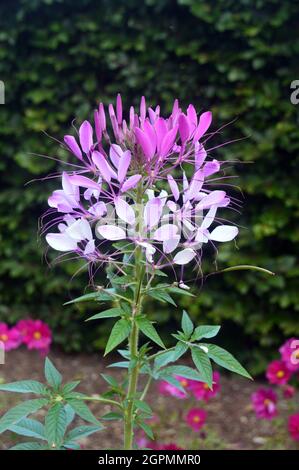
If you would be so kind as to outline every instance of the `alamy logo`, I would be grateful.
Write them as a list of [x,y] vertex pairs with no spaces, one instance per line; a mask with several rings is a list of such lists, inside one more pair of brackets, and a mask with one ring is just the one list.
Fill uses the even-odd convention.
[[5,104],[5,87],[4,82],[0,80],[0,104]]
[[290,88],[295,91],[293,91],[290,96],[290,100],[293,105],[297,105],[299,102],[299,80],[293,80],[290,85]]

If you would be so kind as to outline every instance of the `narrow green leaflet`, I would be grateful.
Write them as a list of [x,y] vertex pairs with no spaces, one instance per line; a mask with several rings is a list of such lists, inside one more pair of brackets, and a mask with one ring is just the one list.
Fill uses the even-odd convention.
[[185,334],[188,338],[190,337],[193,331],[194,327],[193,323],[188,314],[185,310],[183,312],[181,324],[182,329]]
[[78,399],[73,398],[68,400],[68,404],[72,407],[76,414],[86,421],[97,425],[100,426],[100,424],[96,417],[93,414],[88,407],[82,400],[78,400]]
[[206,352],[199,348],[192,347],[191,349],[191,353],[192,359],[202,378],[202,381],[208,384],[209,388],[212,389],[212,368],[210,360],[208,355]]
[[66,440],[69,441],[81,439],[90,435],[103,429],[103,426],[86,426],[82,425],[75,428],[70,431],[66,436]]
[[181,391],[185,393],[186,393],[186,391],[179,381],[176,379],[171,375],[166,374],[163,370],[161,370],[158,376],[159,379],[162,379],[172,385],[179,389]]
[[139,421],[138,423],[141,428],[150,439],[153,440],[155,439],[154,436],[153,432],[151,428],[148,424],[143,421]]
[[136,408],[142,411],[147,414],[151,415],[153,414],[152,410],[148,404],[144,401],[139,400],[135,400],[135,404]]
[[215,337],[218,333],[221,327],[218,325],[202,325],[197,327],[196,327],[191,337],[192,342],[193,341],[197,341],[203,338],[210,338]]
[[105,381],[111,386],[115,388],[118,388],[118,384],[117,380],[113,377],[107,374],[102,374],[104,373],[100,374]]
[[64,435],[67,427],[67,419],[66,414],[63,403],[57,403],[50,408],[45,418],[45,434],[49,444],[50,448],[57,448],[62,444]]
[[48,389],[41,383],[37,381],[33,380],[22,380],[24,381],[12,382],[14,383],[1,384],[0,386],[0,390],[2,391],[6,391],[18,393],[32,393],[42,395],[47,395],[48,391]]
[[117,420],[121,420],[123,419],[123,415],[121,413],[113,412],[109,412],[102,416],[101,419],[107,421]]
[[168,290],[169,292],[187,296],[194,297],[194,294],[193,294],[187,290],[179,288],[180,287],[169,287]]
[[173,350],[169,351],[164,352],[166,353],[161,354],[155,358],[154,363],[154,369],[157,370],[166,365],[172,362],[174,362],[175,358],[175,351]]
[[80,383],[80,381],[72,381],[63,386],[62,391],[62,395],[67,394],[76,388]]
[[153,298],[160,301],[164,303],[169,303],[174,306],[176,306],[176,304],[169,294],[165,291],[161,290],[151,290],[151,289],[147,291],[147,294]]
[[168,366],[163,369],[163,373],[167,374],[168,375],[178,375],[180,376],[191,380],[204,381],[203,376],[196,370],[190,367],[182,365],[175,365],[171,366]]
[[111,301],[113,298],[113,291],[109,292],[108,292],[107,288],[105,291],[103,288],[103,290],[86,294],[78,297],[72,300],[65,303],[64,304],[64,305],[68,305],[76,303],[86,302],[97,301]]
[[163,342],[151,322],[145,318],[138,318],[137,320],[137,324],[139,327],[142,333],[150,339],[161,347],[165,349],[165,346]]
[[109,309],[94,315],[85,320],[85,321],[89,321],[94,320],[106,318],[119,317],[124,315],[124,313],[122,309],[120,308],[112,308],[110,309]]
[[23,418],[25,419],[20,420],[17,424],[10,427],[9,430],[19,435],[36,438],[37,439],[46,440],[44,427],[39,421],[27,418]]
[[39,443],[35,442],[24,442],[14,446],[9,449],[10,450],[18,451],[18,450],[22,451],[38,450],[45,450],[46,448],[45,446]]
[[213,344],[204,344],[208,351],[208,356],[216,363],[224,368],[250,379],[253,379],[250,375],[240,363],[235,359],[233,355],[224,349],[220,347]]
[[45,377],[49,385],[56,389],[61,385],[62,381],[62,376],[53,364],[48,357],[47,357],[45,361],[45,370],[44,368]]
[[178,360],[181,357],[186,353],[188,349],[188,345],[185,344],[179,341],[176,346],[174,350],[174,361]]
[[123,341],[129,336],[130,330],[130,325],[128,321],[124,319],[119,319],[114,325],[110,334],[110,336],[107,343],[104,355],[105,356],[115,348]]
[[44,398],[40,398],[38,399],[28,400],[19,404],[13,408],[12,408],[3,415],[0,420],[0,433],[1,433],[8,429],[13,425],[17,423],[22,419],[26,417],[30,414],[35,412],[47,404],[48,400]]
[[67,403],[64,407],[66,415],[66,420],[67,426],[69,426],[73,420],[75,416],[75,412],[72,407],[68,404]]

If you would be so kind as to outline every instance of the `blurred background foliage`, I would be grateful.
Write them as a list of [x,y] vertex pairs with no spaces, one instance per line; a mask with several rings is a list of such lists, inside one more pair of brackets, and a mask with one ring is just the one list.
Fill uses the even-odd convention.
[[[178,97],[183,105],[194,103],[198,110],[213,109],[214,128],[237,119],[222,131],[221,141],[241,140],[218,150],[218,157],[244,162],[234,167],[240,177],[237,183],[243,190],[245,207],[238,221],[246,228],[241,230],[237,249],[233,243],[220,247],[217,263],[219,268],[240,264],[255,264],[275,271],[278,275],[270,278],[254,272],[238,272],[208,277],[203,286],[196,282],[196,300],[179,299],[180,306],[185,306],[197,321],[223,324],[222,344],[230,347],[255,372],[262,370],[267,360],[285,337],[298,334],[299,326],[298,308],[299,292],[296,247],[298,240],[298,179],[295,175],[299,151],[298,108],[290,103],[290,82],[299,78],[298,52],[299,4],[291,0],[239,0],[144,0],[9,0],[0,3],[0,78],[6,84],[6,104],[0,107],[0,157],[1,178],[0,201],[0,319],[12,323],[24,316],[41,317],[52,326],[56,343],[69,351],[89,350],[101,347],[107,335],[107,324],[93,325],[82,323],[87,313],[77,307],[62,307],[63,302],[80,293],[87,282],[86,272],[71,279],[75,266],[69,262],[49,268],[44,257],[45,247],[37,234],[37,219],[46,207],[46,199],[58,180],[38,181],[25,186],[28,181],[41,178],[57,169],[55,162],[36,156],[37,154],[66,157],[58,142],[43,133],[61,140],[65,133],[69,133],[72,120],[91,119],[93,110],[99,101],[110,103],[120,91],[127,106],[144,94],[151,103],[161,103],[164,112],[170,111],[173,98]],[[165,333],[180,314],[179,310],[153,304],[147,307],[163,325]],[[206,273],[215,269],[212,254],[205,266]]]

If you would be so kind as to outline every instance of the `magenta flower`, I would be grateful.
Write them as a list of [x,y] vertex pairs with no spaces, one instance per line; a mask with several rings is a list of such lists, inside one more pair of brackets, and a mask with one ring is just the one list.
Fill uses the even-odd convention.
[[[115,108],[109,104],[108,112],[113,132],[108,134],[105,109],[102,102],[94,115],[94,129],[88,121],[84,121],[78,131],[79,140],[70,134],[64,137],[65,148],[75,156],[75,162],[67,164],[70,171],[62,173],[62,189],[55,190],[48,200],[50,208],[46,214],[48,220],[44,225],[47,243],[55,250],[83,257],[90,265],[108,263],[120,266],[119,252],[110,243],[124,239],[129,245],[142,247],[147,262],[152,268],[161,269],[170,265],[181,266],[181,277],[183,276],[183,266],[193,261],[200,263],[203,244],[211,243],[215,248],[215,242],[229,242],[239,234],[236,227],[226,223],[226,219],[217,217],[218,211],[234,204],[223,190],[214,189],[210,184],[210,177],[220,170],[222,163],[212,158],[206,144],[209,137],[206,133],[212,123],[212,113],[205,112],[198,116],[193,105],[189,105],[185,114],[175,99],[171,116],[165,117],[160,116],[160,107],[148,108],[143,96],[138,114],[131,106],[128,122],[123,119],[122,99],[118,94]],[[185,171],[188,167],[192,176],[188,179]],[[159,186],[164,182],[168,187],[167,191]],[[181,278],[180,286],[187,287]],[[219,178],[213,177],[213,185]]]
[[266,372],[266,376],[269,382],[272,384],[282,385],[287,383],[291,376],[291,372],[288,369],[283,361],[275,360],[269,364]]
[[219,372],[215,371],[214,373],[213,371],[213,386],[212,391],[207,384],[199,381],[194,381],[196,380],[191,381],[189,388],[191,392],[197,400],[203,400],[207,402],[219,392],[220,388],[220,376]]
[[288,422],[288,430],[293,440],[298,441],[299,441],[299,413],[298,413],[290,416]]
[[174,443],[167,443],[169,444],[165,444],[161,446],[160,446],[159,450],[183,450],[182,448],[178,446]]
[[267,419],[269,420],[273,418],[277,415],[277,410],[276,406],[277,400],[277,396],[274,391],[270,389],[261,388],[251,395],[252,402],[257,418],[262,419]]
[[295,371],[299,371],[299,339],[297,338],[291,338],[285,342],[280,348],[279,350],[281,354],[281,358],[285,363],[286,365],[289,370],[295,372]]
[[49,326],[40,320],[29,320],[27,324],[27,330],[25,335],[23,339],[24,343],[27,345],[28,349],[37,349],[41,351],[41,352],[45,354],[48,352],[50,345],[52,341],[52,335]]
[[[183,399],[187,398],[187,393],[182,391],[174,385],[171,384],[165,381],[161,381],[158,385],[158,390],[160,394],[168,396],[172,396],[178,398]],[[175,376],[175,377],[181,384],[184,388],[187,388],[189,383],[187,379],[183,378],[184,377]]]
[[206,411],[202,409],[198,408],[194,408],[190,410],[189,411],[186,417],[186,422],[194,431],[198,432],[202,428],[205,423],[207,415]]
[[0,340],[4,346],[4,351],[9,351],[17,348],[21,345],[22,340],[21,336],[19,332],[15,327],[9,328],[7,324],[6,324],[2,322],[0,324]]
[[284,398],[289,399],[293,398],[295,394],[295,390],[296,391],[294,387],[288,384],[283,387],[283,394]]

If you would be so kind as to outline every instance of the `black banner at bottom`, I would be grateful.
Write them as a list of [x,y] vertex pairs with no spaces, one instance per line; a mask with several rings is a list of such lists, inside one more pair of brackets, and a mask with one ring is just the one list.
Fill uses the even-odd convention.
[[142,467],[165,465],[170,468],[177,465],[184,466],[196,466],[200,465],[203,469],[210,467],[210,465],[230,465],[230,468],[239,468],[241,464],[252,465],[260,464],[273,465],[289,465],[298,461],[298,451],[204,451],[124,451],[112,451],[1,451],[1,464],[16,464],[20,463],[23,467],[30,464],[31,468],[39,467],[43,464],[49,466],[57,464],[61,465],[65,464],[69,466],[88,465],[88,468],[100,468],[107,465],[118,467],[124,469],[136,469]]

